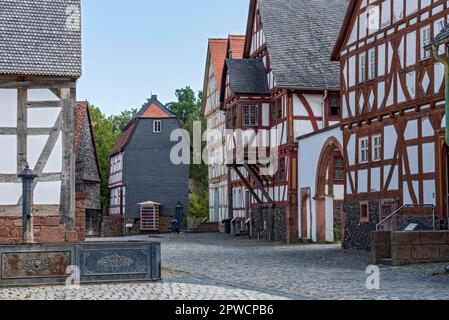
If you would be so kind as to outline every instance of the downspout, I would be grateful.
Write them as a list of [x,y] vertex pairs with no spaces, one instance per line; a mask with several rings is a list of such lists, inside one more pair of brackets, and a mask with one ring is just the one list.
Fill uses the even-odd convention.
[[324,92],[323,102],[322,107],[322,128],[325,128],[326,126],[326,111],[326,101],[328,97],[328,91],[327,88]]
[[445,59],[442,55],[439,54],[439,45],[433,45],[433,52],[435,59],[444,65],[445,69],[445,112],[446,118],[445,133],[445,137],[446,145],[449,146],[449,61]]

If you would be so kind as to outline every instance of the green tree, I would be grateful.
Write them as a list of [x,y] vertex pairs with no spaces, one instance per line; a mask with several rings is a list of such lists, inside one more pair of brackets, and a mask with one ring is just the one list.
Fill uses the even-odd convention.
[[118,115],[114,115],[109,117],[109,119],[112,123],[114,133],[115,132],[120,132],[129,121],[137,115],[138,111],[138,109],[134,108],[132,109],[128,109],[123,111]]
[[109,202],[109,191],[108,186],[110,166],[110,153],[119,134],[117,130],[114,130],[112,121],[102,112],[100,108],[92,105],[90,105],[90,110],[94,135],[95,138],[100,169],[100,175],[102,180],[101,191],[101,199],[102,205],[107,205]]
[[[202,100],[203,94],[201,91],[196,95],[194,91],[188,86],[184,88],[176,90],[176,96],[178,101],[169,103],[168,102],[167,107],[180,118],[182,128],[188,131],[190,135],[191,141],[193,141],[193,123],[200,120],[203,132],[207,129],[206,122],[202,114]],[[203,163],[200,165],[190,165],[190,178],[195,184],[199,183],[199,186],[194,188],[191,190],[190,201],[190,213],[195,217],[208,217],[208,166]],[[202,142],[202,150],[204,150],[206,146],[206,142]],[[193,156],[193,151],[192,149],[191,160]]]

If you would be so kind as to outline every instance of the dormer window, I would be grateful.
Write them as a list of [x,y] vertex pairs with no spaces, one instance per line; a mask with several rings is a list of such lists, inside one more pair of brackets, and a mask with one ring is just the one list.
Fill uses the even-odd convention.
[[162,121],[160,120],[155,120],[153,123],[153,132],[156,133],[161,133],[162,131]]

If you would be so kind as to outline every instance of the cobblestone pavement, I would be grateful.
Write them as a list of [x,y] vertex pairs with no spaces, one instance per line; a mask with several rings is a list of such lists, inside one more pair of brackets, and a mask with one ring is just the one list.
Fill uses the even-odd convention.
[[[447,264],[439,264],[398,267],[380,267],[381,290],[366,290],[366,269],[370,264],[370,253],[355,251],[343,251],[336,245],[285,245],[232,237],[227,235],[215,234],[183,234],[154,236],[151,240],[162,241],[163,281],[158,283],[85,286],[78,290],[71,290],[61,287],[18,288],[0,289],[0,299],[182,299],[192,300],[209,299],[221,300],[258,299],[386,299],[390,300],[403,299],[449,299],[449,274],[444,272]],[[130,238],[134,240],[148,239],[148,235]]]

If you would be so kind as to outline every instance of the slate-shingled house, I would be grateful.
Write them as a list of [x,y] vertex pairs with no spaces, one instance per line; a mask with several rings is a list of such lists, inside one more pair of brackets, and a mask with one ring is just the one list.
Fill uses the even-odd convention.
[[87,102],[78,102],[76,107],[75,118],[75,136],[74,140],[76,160],[76,192],[80,192],[87,193],[86,206],[86,232],[88,236],[100,236],[102,217],[101,204],[100,200],[101,192],[101,182],[99,166],[94,136],[89,107]]
[[[278,147],[277,155],[279,159],[273,159],[272,165],[277,169],[273,176],[261,175],[262,163],[252,164],[246,160],[244,164],[235,161],[230,163],[231,187],[237,181],[243,181],[247,189],[246,195],[242,193],[241,188],[229,190],[229,200],[232,217],[246,220],[251,218],[252,237],[294,242],[300,238],[298,216],[298,161],[303,161],[297,154],[295,138],[338,123],[341,119],[339,96],[339,64],[330,61],[331,50],[343,20],[348,0],[251,0],[247,25],[246,40],[243,59],[227,59],[223,75],[221,95],[222,107],[227,113],[227,128],[235,130],[266,130],[266,140],[271,148]],[[227,150],[235,152],[238,141],[232,138]],[[259,148],[263,155],[270,153],[266,150]]]
[[139,204],[151,201],[160,204],[159,215],[160,231],[168,231],[169,224],[175,215],[177,206],[183,207],[184,214],[188,214],[189,172],[189,165],[174,165],[170,158],[171,149],[178,143],[170,141],[171,132],[180,128],[180,122],[177,116],[171,112],[157,100],[157,96],[152,96],[133,119],[124,127],[111,153],[111,166],[109,186],[111,193],[111,197],[109,215],[121,215],[127,223],[133,222],[135,227],[139,226],[141,215]]
[[[17,176],[27,164],[39,175],[33,186],[34,195],[33,202],[34,212],[39,215],[60,217],[35,234],[35,241],[46,241],[48,236],[55,240],[64,241],[64,231],[68,232],[66,238],[75,241],[77,229],[75,210],[75,181],[74,118],[76,98],[76,81],[81,75],[81,0],[24,0],[16,1],[6,0],[0,2],[0,72],[0,146],[2,153],[0,160],[0,218],[5,219],[11,216],[20,215],[22,188],[20,180]],[[11,242],[16,240],[17,231],[9,234]]]

